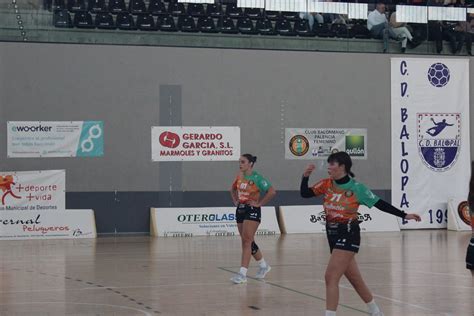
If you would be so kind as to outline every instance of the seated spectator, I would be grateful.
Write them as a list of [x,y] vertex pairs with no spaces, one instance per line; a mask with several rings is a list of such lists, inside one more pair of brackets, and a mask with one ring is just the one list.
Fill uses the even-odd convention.
[[396,12],[393,12],[390,17],[390,26],[392,27],[393,31],[402,42],[401,47],[402,45],[402,53],[405,53],[408,40],[409,42],[410,40],[411,48],[415,48],[416,47],[420,44],[412,35],[406,23],[398,22],[397,23],[396,16]]
[[335,19],[332,22],[332,24],[347,24],[348,19],[348,15],[344,15],[340,14],[338,15],[337,15]]
[[473,15],[472,13],[468,15],[467,20],[465,23],[465,31],[466,49],[468,54],[472,56],[472,43],[474,35],[474,13]]
[[[437,21],[428,21],[429,39],[434,40],[436,45],[436,50],[438,54],[442,52],[443,48],[443,40],[447,40],[450,44],[452,54],[455,54],[461,50],[464,40],[465,36],[464,35],[465,33],[462,26],[459,22]],[[444,5],[453,6],[451,0],[434,0],[429,4],[432,6],[446,6]]]
[[472,56],[472,43],[474,35],[474,13],[473,15],[472,13],[467,15],[466,21],[459,22],[459,24],[456,29],[460,32],[462,32],[463,33],[466,45],[466,50],[469,55]]
[[302,19],[307,19],[310,29],[313,30],[313,26],[315,21],[316,21],[316,23],[320,24],[324,23],[324,19],[322,15],[319,13],[304,12],[300,12],[299,16],[301,20]]
[[385,14],[386,8],[384,3],[378,2],[375,10],[369,13],[367,23],[367,27],[371,34],[375,38],[382,38],[384,46],[383,52],[385,53],[387,51],[389,38],[398,39],[398,36],[393,32],[393,28],[389,24],[387,18]]
[[446,23],[447,27],[447,29],[445,33],[445,40],[448,40],[450,42],[450,46],[453,54],[459,53],[461,50],[467,33],[466,30],[467,25],[465,21],[463,22],[456,22]]

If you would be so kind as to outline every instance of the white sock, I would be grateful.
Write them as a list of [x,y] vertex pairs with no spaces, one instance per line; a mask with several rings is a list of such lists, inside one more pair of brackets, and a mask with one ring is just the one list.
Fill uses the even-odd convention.
[[260,268],[263,268],[267,267],[267,263],[265,261],[263,257],[262,258],[262,259],[257,261],[258,264]]
[[374,299],[371,299],[373,300],[368,303],[367,304],[369,312],[372,313],[380,312],[380,309],[378,305],[376,304]]
[[241,267],[239,273],[244,276],[246,276],[248,269],[249,268]]
[[325,315],[326,316],[336,316],[336,311],[334,311],[326,310]]

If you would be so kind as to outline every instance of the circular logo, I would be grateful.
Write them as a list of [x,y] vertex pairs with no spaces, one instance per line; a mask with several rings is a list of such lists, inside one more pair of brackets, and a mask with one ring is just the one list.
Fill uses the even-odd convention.
[[450,71],[448,67],[444,64],[442,63],[436,63],[432,65],[431,65],[429,69],[427,74],[429,82],[435,87],[439,87],[437,88],[443,87],[448,84],[448,83],[450,79]]
[[354,192],[353,194],[353,191],[349,191],[351,190],[347,191],[346,190],[345,195],[346,197],[350,197],[353,196]]
[[306,137],[305,137],[301,135],[297,135],[293,137],[292,137],[289,143],[289,148],[292,153],[296,156],[302,156],[306,154],[308,152],[309,148],[309,142]]
[[161,133],[159,137],[159,141],[162,146],[170,148],[177,148],[180,143],[180,139],[179,135],[168,131]]
[[463,222],[470,226],[471,224],[470,217],[469,206],[467,201],[462,201],[458,206],[458,214],[460,218],[461,218]]
[[335,153],[339,152],[339,149],[337,148],[333,148],[331,151],[331,153]]

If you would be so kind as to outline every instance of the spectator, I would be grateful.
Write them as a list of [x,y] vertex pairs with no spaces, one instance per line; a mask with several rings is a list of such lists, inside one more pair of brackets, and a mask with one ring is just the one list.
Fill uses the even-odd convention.
[[461,51],[463,44],[465,40],[466,28],[466,23],[462,24],[462,22],[445,22],[446,28],[446,29],[444,33],[444,39],[448,41],[449,41],[451,49],[453,54],[455,54]]
[[406,51],[407,41],[410,41],[411,47],[412,48],[418,47],[417,46],[421,43],[413,37],[406,23],[398,22],[397,21],[396,16],[396,12],[393,12],[390,17],[390,26],[392,27],[393,31],[397,36],[398,38],[402,40],[402,50],[403,54]]
[[[443,40],[447,40],[450,44],[452,54],[456,54],[457,52],[461,50],[464,40],[464,32],[461,25],[457,22],[437,21],[429,21],[428,24],[429,35],[429,39],[434,40],[436,45],[436,50],[438,54],[442,52],[443,48]],[[451,0],[434,0],[429,4],[432,6],[442,6],[446,5],[450,6],[452,5]]]
[[472,14],[468,14],[466,22],[460,22],[460,27],[461,31],[464,31],[465,40],[466,46],[466,50],[469,55],[472,56],[472,43],[474,35],[474,14],[470,13]]
[[302,19],[307,19],[310,28],[311,30],[315,29],[313,27],[315,21],[319,24],[325,23],[324,22],[323,16],[319,13],[304,12],[300,12],[299,16],[301,20]]
[[375,10],[369,13],[367,23],[367,27],[371,34],[375,38],[382,38],[384,47],[383,51],[384,53],[387,51],[389,38],[398,39],[397,35],[393,32],[393,28],[389,24],[387,18],[385,14],[386,8],[384,3],[378,2]]

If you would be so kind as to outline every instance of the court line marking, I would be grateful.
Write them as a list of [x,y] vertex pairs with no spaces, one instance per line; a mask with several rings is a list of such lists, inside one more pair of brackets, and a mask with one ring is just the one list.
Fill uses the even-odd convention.
[[[98,290],[100,291],[107,290],[107,288],[114,289],[141,289],[166,288],[173,287],[202,286],[210,286],[229,285],[229,282],[216,282],[214,283],[180,283],[174,284],[152,285],[117,286],[104,286],[104,288],[93,287],[71,288],[62,288],[52,289],[34,290],[12,291],[0,291],[0,294],[34,293],[51,292],[65,292],[91,290]],[[473,287],[467,286],[448,286],[432,284],[391,284],[390,287],[401,287],[405,286],[414,287],[431,287],[435,286],[438,288],[471,289]],[[305,283],[314,282],[316,281],[321,282],[321,279],[306,279],[302,280],[284,280],[284,282],[289,283],[296,282]],[[382,286],[386,286],[386,284],[372,284],[368,283],[367,285],[371,287]]]
[[[395,303],[399,303],[400,305],[404,305],[416,308],[427,311],[431,312],[435,312],[434,310],[424,307],[423,306],[409,303],[399,300],[384,296],[372,293],[372,296],[375,297],[387,300]],[[340,287],[351,290],[355,292],[355,289],[352,287],[347,286],[343,285],[339,285]],[[324,280],[320,280],[320,282],[324,282]]]
[[[412,287],[429,287],[446,288],[467,289],[472,289],[472,287],[470,286],[449,285],[429,284],[394,284],[390,283],[390,287],[401,287],[405,286]],[[320,279],[306,279],[302,280],[284,280],[284,282],[298,282],[302,283],[318,281],[323,281]],[[365,283],[370,287],[386,287],[387,285],[386,283],[382,284],[374,283]]]
[[[411,273],[418,274],[422,274],[441,275],[454,277],[458,277],[466,279],[467,275],[455,274],[450,273],[434,272],[425,271],[411,270],[410,268],[409,272]],[[360,266],[359,267],[361,268],[386,271],[386,269],[374,267]],[[396,269],[392,269],[391,267],[392,272],[394,270],[401,273],[406,273],[406,270]],[[370,264],[372,263],[367,263],[364,265]]]
[[34,290],[12,291],[1,291],[0,294],[30,293],[53,292],[75,291],[92,290],[107,290],[107,288],[114,289],[130,289],[153,288],[160,288],[175,287],[198,286],[208,286],[225,285],[229,285],[229,282],[218,282],[214,283],[190,283],[172,284],[154,285],[150,286],[146,285],[124,286],[106,286],[98,288],[99,287],[93,287],[71,288],[62,288],[50,289]]
[[[321,301],[326,301],[325,299],[311,294],[300,291],[286,287],[272,282],[262,280],[247,276],[248,279],[251,279],[266,284],[282,289],[298,294],[317,299]],[[339,304],[341,307],[355,311],[359,312],[363,314],[369,315],[369,313],[347,305],[343,304]],[[218,267],[218,269],[234,274],[238,272],[236,272],[223,267]]]
[[64,302],[20,302],[18,303],[0,303],[0,306],[18,305],[22,305],[49,304],[65,304],[82,305],[95,306],[112,307],[122,309],[131,310],[136,311],[142,313],[147,316],[152,316],[152,314],[142,310],[130,307],[118,305],[108,304],[86,303]]
[[[383,299],[403,305],[405,305],[417,308],[423,310],[432,312],[436,312],[434,310],[424,307],[420,305],[413,304],[402,301],[376,294],[372,293],[373,296],[379,298]],[[351,286],[346,286],[342,284],[339,284],[340,288],[351,290],[355,292],[355,289]],[[325,284],[325,281],[320,279],[315,279],[313,280]],[[246,277],[252,279],[259,281],[262,281],[251,277]],[[312,295],[302,292],[300,292],[306,295],[310,296]],[[236,272],[228,270],[224,270],[229,272],[236,273]],[[224,269],[226,268],[219,267],[219,269]],[[269,282],[265,281],[263,282],[267,283],[272,284]],[[338,305],[345,306],[341,304],[340,304]],[[285,265],[281,265],[279,266],[283,266]],[[275,285],[278,286],[280,285]],[[288,289],[291,290],[293,289]]]

